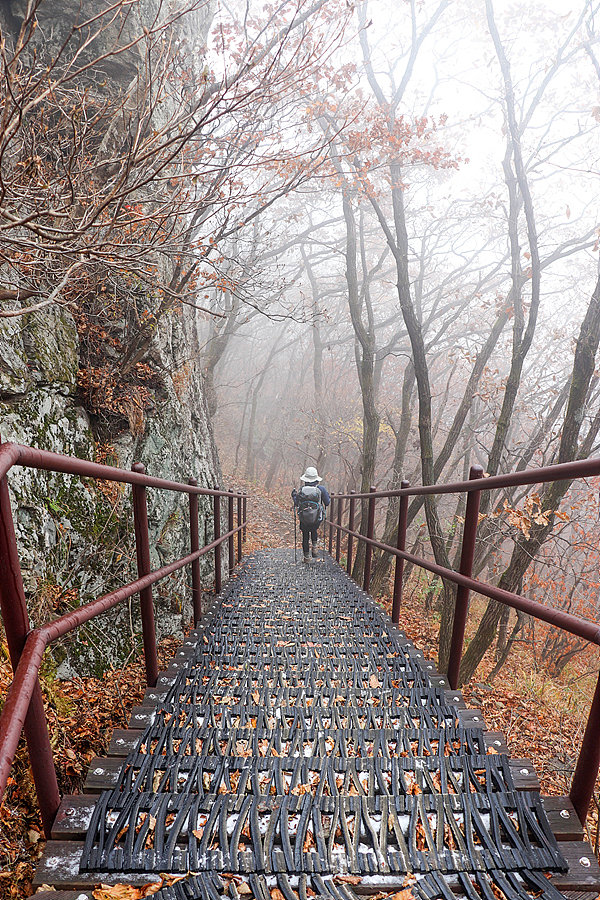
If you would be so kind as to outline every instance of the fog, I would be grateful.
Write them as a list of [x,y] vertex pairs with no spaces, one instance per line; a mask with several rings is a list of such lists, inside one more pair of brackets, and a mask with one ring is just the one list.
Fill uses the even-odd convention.
[[[494,14],[514,94],[515,134],[507,125],[507,89],[482,2],[426,3],[415,9],[416,39],[411,39],[411,5],[378,3],[357,7],[335,56],[340,67],[352,58],[357,66],[342,85],[327,85],[328,115],[314,118],[314,127],[339,128],[327,162],[297,190],[280,199],[227,251],[239,301],[230,339],[214,371],[217,398],[215,428],[224,469],[272,488],[294,484],[306,463],[316,464],[333,489],[360,488],[363,470],[363,381],[373,379],[371,402],[379,421],[374,483],[385,488],[393,479],[395,436],[401,424],[402,384],[413,353],[398,299],[396,262],[380,217],[393,229],[390,169],[397,164],[405,208],[411,301],[421,326],[428,362],[436,447],[445,440],[478,352],[488,337],[497,312],[510,295],[518,268],[524,281],[519,287],[525,324],[531,299],[532,222],[540,263],[540,295],[531,347],[526,353],[510,430],[503,452],[503,468],[512,468],[571,373],[575,339],[597,277],[598,91],[596,4],[586,3],[561,13],[561,4],[495,4]],[[487,462],[514,343],[511,312],[484,369],[465,425],[443,472],[444,480],[461,477],[467,461]],[[346,264],[348,237],[343,208],[343,191],[350,197],[357,235],[357,308],[349,309]],[[415,387],[410,394],[413,417],[400,470],[406,477],[420,480]],[[533,213],[530,223],[525,210],[511,145],[518,141]],[[539,464],[551,461],[557,431],[551,428],[535,454]],[[216,309],[230,313],[234,291],[209,298]],[[394,103],[393,116],[378,101],[377,92]],[[205,325],[208,356],[213,324]],[[366,374],[365,356],[373,355],[371,375]],[[356,329],[367,332],[366,350]]]

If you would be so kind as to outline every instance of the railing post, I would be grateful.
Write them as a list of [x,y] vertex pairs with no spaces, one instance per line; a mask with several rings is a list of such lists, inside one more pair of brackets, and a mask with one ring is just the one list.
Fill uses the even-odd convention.
[[244,491],[243,498],[243,540],[245,544],[247,537],[247,495]]
[[[404,565],[404,561],[401,557],[397,556],[395,562],[395,567],[392,610],[392,622],[397,625],[399,621],[400,608],[402,601],[402,585]],[[402,495],[400,498],[398,523],[397,534],[397,549],[405,552],[406,546],[407,520],[408,512],[408,495]],[[408,481],[402,479],[401,486],[402,489],[406,489],[410,486]]]
[[[158,677],[158,665],[156,645],[156,638],[152,592],[152,587],[148,586],[140,591],[140,603],[147,686],[155,687]],[[138,576],[149,574],[151,570],[147,508],[146,489],[144,485],[132,485],[134,522]],[[141,474],[146,473],[143,463],[133,463],[132,471]]]
[[585,823],[590,803],[593,796],[595,784],[600,766],[600,675],[596,687],[573,778],[569,797],[583,826]]
[[[336,561],[339,565],[340,559],[341,531],[339,527],[336,530],[336,536],[335,540],[336,544]],[[343,506],[343,502],[341,497],[338,497],[337,517],[336,521],[338,526],[342,526],[341,525]]]
[[[217,540],[221,537],[221,495],[215,494],[213,498],[213,523],[214,539]],[[215,548],[214,553],[215,575],[215,593],[220,595],[222,588],[222,572],[221,568],[222,564],[221,544],[219,543]]]
[[[457,590],[452,635],[447,674],[449,683],[452,689],[456,690],[459,685],[459,674],[469,602],[469,589],[459,584]],[[471,578],[476,543],[481,491],[475,490],[468,493],[465,515],[459,572],[467,577]],[[469,480],[482,479],[484,474],[483,467],[476,465],[470,468]]]
[[[349,504],[349,512],[348,525],[349,533],[354,530],[355,509],[355,496],[354,498],[355,491],[352,489]],[[353,535],[350,533],[348,534],[347,555],[347,565],[346,570],[349,575],[351,574],[352,566],[353,540],[354,540]]]
[[[191,563],[193,612],[194,626],[196,627],[202,618],[201,599],[200,560],[196,559]],[[189,500],[190,530],[190,548],[192,553],[199,550],[199,526],[198,515],[199,511],[198,496],[196,493],[189,493]],[[191,486],[197,486],[197,480],[189,477],[188,482]]]
[[[372,546],[367,543],[366,545],[363,584],[363,592],[368,593],[370,585],[372,552]],[[370,497],[368,503],[368,512],[367,537],[372,540],[374,533],[375,509],[376,498]],[[370,489],[371,494],[377,489],[372,485]]]
[[330,498],[330,513],[328,519],[328,551],[331,555],[332,552],[333,540],[333,522],[335,506],[335,497],[334,493],[331,493]]
[[242,530],[241,526],[242,522],[242,499],[241,494],[238,494],[237,501],[237,525],[239,529],[237,536],[237,542],[238,546],[237,550],[238,558],[238,563],[242,557]]
[[[234,504],[233,489],[229,489],[228,504],[228,531],[232,533],[234,526]],[[229,574],[231,575],[235,566],[235,552],[234,535],[230,534],[228,541],[229,567]]]
[[[0,479],[0,605],[13,672],[15,672],[30,628],[9,496],[7,476]],[[38,679],[32,695],[24,725],[24,730],[45,835],[49,840],[54,819],[60,804],[60,796],[40,686]]]

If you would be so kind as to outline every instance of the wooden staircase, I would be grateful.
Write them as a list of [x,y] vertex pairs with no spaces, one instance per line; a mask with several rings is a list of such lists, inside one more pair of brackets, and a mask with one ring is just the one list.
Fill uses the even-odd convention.
[[475,900],[559,900],[563,894],[595,897],[600,888],[600,870],[568,798],[542,797],[532,761],[510,758],[503,735],[487,731],[481,711],[467,709],[463,700],[368,595],[364,594],[329,557],[296,566],[289,549],[250,556],[175,656],[172,663],[131,716],[129,729],[114,731],[108,758],[92,761],[83,795],[64,797],[35,879],[39,898],[89,899],[96,884],[155,885],[157,900],[190,900],[194,898],[244,900],[352,900],[365,895],[398,900],[451,900],[457,896]]

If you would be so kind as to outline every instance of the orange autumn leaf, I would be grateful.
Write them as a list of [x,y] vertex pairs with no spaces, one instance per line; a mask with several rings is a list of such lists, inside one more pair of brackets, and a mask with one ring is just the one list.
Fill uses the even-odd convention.
[[388,900],[414,900],[414,895],[411,889],[407,888],[392,895],[392,897]]
[[120,883],[115,885],[102,884],[93,891],[93,897],[97,900],[138,900],[160,889],[162,883],[159,882],[155,883],[151,883],[140,888],[137,888],[130,885]]

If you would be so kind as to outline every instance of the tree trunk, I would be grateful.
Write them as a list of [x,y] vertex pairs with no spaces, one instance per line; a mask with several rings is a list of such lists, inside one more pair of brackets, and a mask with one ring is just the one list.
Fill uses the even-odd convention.
[[[398,278],[397,286],[400,305],[410,341],[419,401],[418,414],[418,423],[420,440],[422,480],[423,485],[434,484],[434,470],[431,403],[431,393],[426,353],[421,326],[411,300],[408,264],[408,245],[400,164],[394,164],[390,167],[392,180],[392,197],[396,240],[391,248],[395,258]],[[442,615],[440,627],[439,663],[440,671],[446,671],[449,654],[451,621],[453,616],[455,589],[451,583],[443,579],[443,592]],[[425,512],[429,535],[435,559],[438,564],[450,568],[441,526],[434,497],[428,496],[425,500]]]
[[325,463],[327,455],[327,448],[326,444],[327,432],[323,399],[323,345],[321,333],[320,293],[317,280],[305,250],[301,245],[301,254],[311,287],[313,300],[312,326],[311,330],[313,346],[313,374],[315,403],[316,435],[317,452],[316,457],[316,468],[322,476],[325,471]]
[[[376,407],[377,384],[375,373],[376,352],[375,343],[375,332],[368,288],[368,276],[363,257],[363,273],[362,298],[367,315],[367,327],[363,321],[363,304],[359,287],[358,264],[357,258],[358,250],[357,226],[348,188],[344,185],[343,196],[343,209],[346,226],[346,279],[348,291],[348,305],[355,336],[357,364],[363,409],[363,426],[361,492],[367,493],[374,480],[377,449],[380,425],[380,417]],[[359,542],[352,573],[354,578],[360,582],[364,570],[365,546],[363,542]],[[366,535],[368,511],[368,503],[362,502],[361,506],[360,531]]]
[[[413,363],[409,362],[404,371],[402,394],[402,408],[400,424],[395,433],[395,449],[391,480],[389,486],[390,490],[399,489],[404,473],[404,458],[412,421],[411,399],[415,381]],[[371,593],[375,596],[380,595],[384,590],[392,564],[393,557],[388,553],[382,553],[377,557],[371,584]],[[399,498],[390,498],[386,515],[386,521],[382,542],[392,546],[396,543],[397,536],[397,528],[399,509]]]
[[[585,411],[588,392],[593,375],[600,336],[600,282],[599,278],[580,329],[574,359],[570,393],[562,433],[557,463],[562,463],[578,458],[578,442]],[[532,523],[528,540],[522,534],[516,539],[510,563],[499,580],[499,587],[512,592],[516,591],[524,575],[552,530],[555,513],[573,481],[568,480],[549,484],[542,496],[542,512],[548,516],[548,525]],[[498,622],[502,614],[503,605],[495,601],[489,601],[478,628],[463,657],[460,670],[460,683],[470,680],[494,638]]]
[[[510,199],[509,230],[512,270],[512,297],[514,309],[513,354],[502,407],[486,470],[492,475],[498,473],[519,386],[524,361],[532,343],[539,308],[541,271],[533,205],[521,152],[521,134],[518,126],[510,67],[497,29],[491,0],[486,0],[488,23],[504,80],[508,130],[508,141],[504,164],[505,177]],[[598,284],[581,327],[576,352],[568,407],[565,416],[558,461],[574,460],[587,396],[593,371],[593,360],[598,344]],[[543,511],[549,515],[549,525],[534,525],[527,541],[522,535],[517,539],[509,565],[500,578],[499,586],[515,591],[526,570],[551,531],[555,512],[571,482],[563,482],[550,485],[545,493]],[[460,674],[461,681],[470,679],[493,640],[503,611],[500,604],[490,600],[477,631],[464,656]],[[528,322],[525,328],[521,291],[523,276],[520,266],[521,252],[519,245],[518,218],[521,203],[524,211],[530,255],[531,297]],[[488,512],[493,499],[489,493],[483,493],[481,509],[482,513]],[[484,526],[481,537],[485,540],[487,530]],[[590,349],[593,345],[594,349],[590,363]]]

